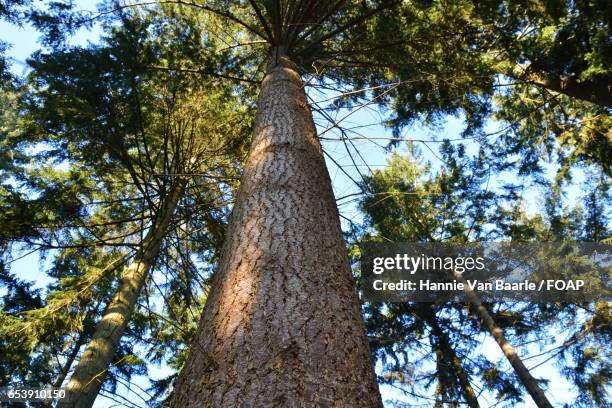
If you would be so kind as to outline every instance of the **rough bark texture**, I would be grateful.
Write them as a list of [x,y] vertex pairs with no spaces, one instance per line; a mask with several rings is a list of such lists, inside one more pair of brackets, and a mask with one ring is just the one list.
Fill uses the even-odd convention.
[[156,220],[143,240],[141,248],[133,261],[123,270],[121,279],[115,295],[107,307],[102,318],[98,323],[92,339],[87,346],[76,367],[67,385],[67,395],[61,407],[88,408],[92,406],[104,381],[108,369],[115,355],[116,350],[149,272],[159,252],[162,241],[166,233],[173,213],[183,190],[182,186],[173,189],[166,200],[162,204],[157,215]]
[[553,407],[535,378],[531,374],[514,348],[506,339],[502,328],[497,325],[492,317],[475,292],[471,290],[463,278],[460,274],[455,273],[455,279],[464,283],[464,291],[469,302],[479,316],[481,321],[494,338],[501,349],[503,353],[514,369],[521,382],[525,387],[537,406],[540,408],[551,408]]
[[341,230],[330,181],[300,76],[290,59],[278,53],[272,56],[261,90],[253,140],[235,207],[232,214],[220,264],[188,359],[175,385],[171,406],[178,408],[201,407],[221,408],[228,407],[378,407],[382,405]]

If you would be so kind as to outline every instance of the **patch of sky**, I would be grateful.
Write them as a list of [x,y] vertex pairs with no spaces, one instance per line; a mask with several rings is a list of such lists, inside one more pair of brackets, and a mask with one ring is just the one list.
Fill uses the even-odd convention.
[[[350,222],[362,223],[363,217],[357,206],[360,190],[359,184],[373,169],[385,168],[389,154],[386,145],[393,136],[390,128],[382,125],[383,114],[372,106],[368,105],[360,108],[344,109],[329,113],[329,118],[315,112],[315,122],[319,133],[325,136],[322,146],[326,154],[326,160],[344,228],[348,228]],[[434,129],[422,126],[414,126],[404,131],[402,136],[408,139],[419,139],[424,160],[429,161],[435,170],[440,164],[437,156],[438,142],[446,138],[456,143],[466,143],[468,153],[475,154],[479,144],[473,139],[460,140],[465,125],[462,117],[448,117],[442,125]],[[0,38],[13,45],[7,52],[12,61],[11,70],[19,76],[28,72],[26,60],[33,52],[41,48],[36,30],[27,24],[20,26],[0,21]],[[130,384],[121,380],[117,392],[120,397],[104,395],[97,399],[94,407],[101,408],[116,406],[118,397],[124,404],[128,401],[137,406],[147,406],[142,397],[146,398],[151,378],[163,378],[173,372],[166,364],[150,365],[148,376],[135,376]],[[34,282],[35,287],[44,288],[53,281],[45,272],[50,266],[51,253],[44,259],[37,252],[24,256],[23,251],[15,254],[14,258],[23,257],[13,262],[10,269],[22,279]],[[568,402],[576,395],[569,384],[560,374],[551,361],[540,364],[532,374],[551,379],[548,391],[556,403]],[[579,170],[572,173],[573,181],[566,191],[568,203],[577,202],[581,196],[579,185],[588,182],[587,174]],[[81,29],[70,40],[71,45],[83,45],[98,40],[102,33],[98,25],[90,29]],[[505,363],[497,345],[492,339],[484,336],[476,353],[480,352],[499,362],[503,368]],[[530,186],[523,197],[530,212],[538,212],[542,202],[541,191],[535,186]],[[381,388],[384,401],[400,400],[417,404],[416,398],[384,384]],[[507,183],[524,183],[512,172],[505,172],[495,177],[491,182],[491,188],[496,189]],[[308,87],[309,96],[313,102],[329,103],[338,95],[328,91],[322,92]],[[92,1],[77,0],[77,9],[94,11]],[[502,129],[502,124],[491,121],[485,127],[486,133],[494,133]],[[329,120],[340,121],[350,140],[342,140],[342,134]],[[553,163],[546,166],[546,178],[553,178],[557,169]],[[164,301],[159,296],[154,302],[154,309],[160,311]],[[534,344],[520,351],[525,355],[534,353]],[[484,399],[492,404],[496,402],[494,396],[486,395]],[[61,169],[67,169],[68,163],[54,163]],[[533,403],[526,397],[525,407],[533,407]],[[394,150],[405,153],[405,144]],[[41,152],[49,146],[38,146]]]

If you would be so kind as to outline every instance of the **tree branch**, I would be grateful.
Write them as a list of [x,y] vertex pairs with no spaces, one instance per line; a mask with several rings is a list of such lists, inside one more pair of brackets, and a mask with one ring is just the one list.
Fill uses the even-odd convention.
[[523,80],[550,90],[555,92],[564,94],[570,97],[594,103],[598,105],[610,108],[612,107],[612,84],[605,80],[585,81],[579,82],[575,76],[551,76],[537,69],[532,65],[526,65],[517,64],[510,75],[516,79]]

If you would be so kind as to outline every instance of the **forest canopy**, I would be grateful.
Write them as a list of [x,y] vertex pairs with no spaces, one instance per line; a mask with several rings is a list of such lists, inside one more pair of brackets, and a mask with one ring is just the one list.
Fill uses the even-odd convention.
[[[0,1],[0,30],[32,32],[39,40],[18,68],[16,52],[27,43],[17,34],[2,36],[0,51],[0,388],[64,388],[68,396],[56,406],[90,406],[255,407],[315,406],[368,407],[609,406],[612,374],[610,299],[581,303],[483,300],[472,290],[462,302],[368,302],[360,295],[360,254],[364,242],[462,243],[495,241],[611,244],[610,211],[612,77],[610,31],[612,8],[607,1],[531,1],[493,0],[411,1],[225,0],[102,1],[94,7],[86,1]],[[565,265],[550,257],[552,276],[562,276]],[[609,282],[609,273],[591,277]]]

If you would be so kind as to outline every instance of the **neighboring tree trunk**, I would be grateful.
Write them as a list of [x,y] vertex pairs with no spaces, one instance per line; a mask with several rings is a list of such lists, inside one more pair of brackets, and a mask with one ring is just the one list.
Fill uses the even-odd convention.
[[80,349],[84,342],[83,340],[84,336],[82,333],[77,341],[73,346],[72,349],[63,366],[58,376],[51,386],[54,388],[58,388],[62,385],[68,374],[77,356]]
[[[452,408],[454,406],[447,403],[449,402],[444,400],[444,391],[449,385],[447,379],[445,377],[448,367],[443,364],[443,359],[441,350],[437,349],[435,353],[436,355],[436,377],[438,381],[436,387],[434,408]],[[445,407],[445,403],[447,406]]]
[[468,406],[472,408],[480,408],[476,394],[469,380],[469,377],[459,359],[446,334],[439,325],[434,311],[430,305],[422,305],[418,310],[419,314],[431,328],[434,336],[438,339],[441,355],[446,357],[445,359],[450,362],[452,369],[458,380],[462,390]]
[[480,318],[485,327],[494,338],[501,349],[503,353],[514,369],[517,375],[538,407],[541,408],[552,408],[552,404],[548,400],[544,392],[540,387],[537,380],[531,374],[518,355],[515,349],[506,339],[502,328],[498,326],[486,308],[482,303],[478,295],[472,290],[469,287],[461,275],[455,272],[454,276],[456,280],[464,283],[464,291],[469,302]]
[[132,262],[123,270],[121,279],[115,295],[108,305],[102,318],[98,323],[92,339],[87,346],[68,383],[65,401],[59,404],[63,407],[88,408],[92,406],[104,381],[109,367],[115,355],[116,350],[149,272],[159,252],[162,241],[167,232],[169,224],[175,209],[184,189],[184,183],[182,179],[170,190],[167,199],[163,201],[154,222],[142,242],[141,248]]
[[330,181],[301,79],[294,64],[278,48],[272,54],[260,93],[253,140],[236,203],[231,216],[219,269],[215,275],[209,297],[186,363],[177,380],[170,405],[177,408],[201,407],[222,408],[245,407],[381,407],[382,403],[376,380],[358,300],[349,264]]
[[[72,348],[55,381],[51,385],[52,388],[60,388],[67,376],[75,360],[82,345],[83,345],[85,336],[81,333],[78,339],[72,347]],[[49,400],[41,403],[41,407],[50,408],[53,406],[53,401]]]

